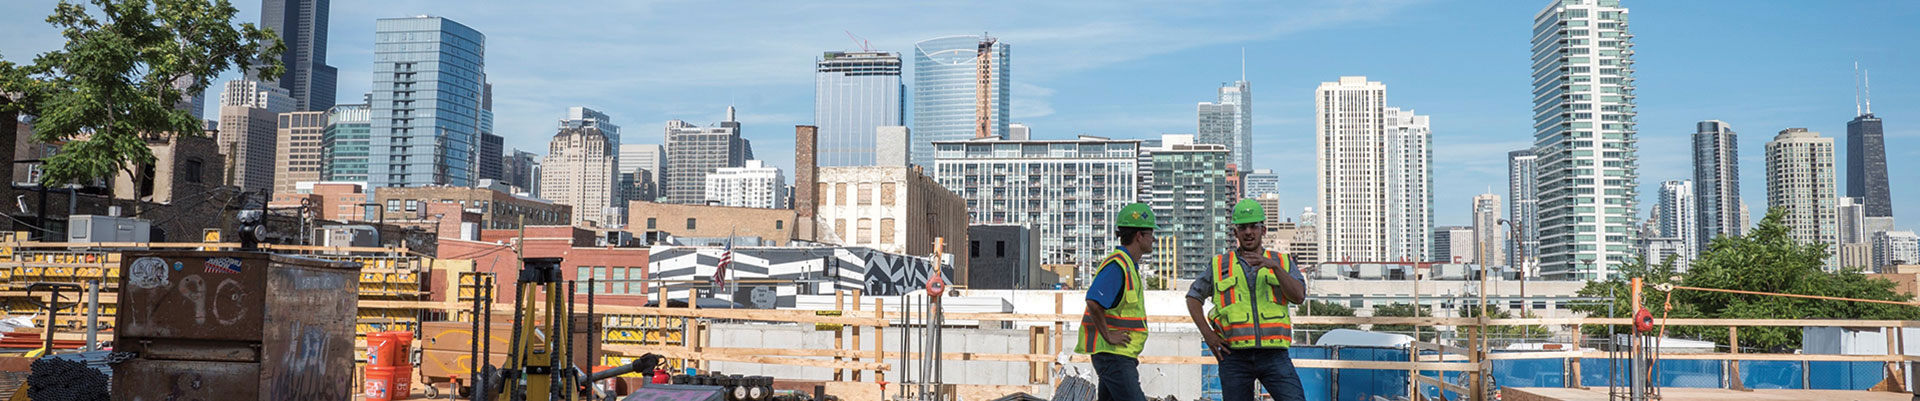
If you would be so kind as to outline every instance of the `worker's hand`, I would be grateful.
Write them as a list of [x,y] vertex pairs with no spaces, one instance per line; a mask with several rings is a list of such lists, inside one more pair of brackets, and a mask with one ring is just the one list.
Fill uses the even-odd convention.
[[1227,346],[1225,340],[1215,333],[1207,332],[1203,337],[1206,344],[1217,359],[1229,355],[1231,352]]
[[1280,273],[1279,269],[1284,267],[1275,259],[1264,257],[1263,253],[1248,253],[1242,252],[1239,257],[1251,266],[1265,268],[1274,270],[1276,273]]
[[1125,333],[1117,330],[1109,329],[1102,330],[1101,336],[1104,341],[1113,346],[1123,347],[1128,345],[1131,341],[1131,337]]

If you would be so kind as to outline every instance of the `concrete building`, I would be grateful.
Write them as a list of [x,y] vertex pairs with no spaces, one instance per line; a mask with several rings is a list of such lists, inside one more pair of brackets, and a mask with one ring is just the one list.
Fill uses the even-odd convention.
[[304,111],[323,112],[335,105],[337,69],[327,64],[328,32],[331,0],[262,0],[260,24],[278,34],[285,47],[280,57],[284,70],[280,76],[263,79],[285,90],[294,101],[296,110]]
[[322,141],[328,113],[324,111],[282,113],[278,116],[277,145],[275,160],[274,193],[292,192],[296,183],[306,181],[319,181],[322,177]]
[[474,159],[479,152],[485,77],[485,36],[478,31],[449,19],[423,15],[415,17],[380,19],[376,21],[372,92],[370,99],[372,114],[368,180],[371,188],[448,185],[473,186],[477,181]]
[[1726,123],[1718,120],[1707,120],[1696,123],[1696,132],[1692,138],[1694,200],[1696,204],[1697,232],[1694,237],[1696,250],[1705,251],[1711,240],[1721,235],[1734,236],[1744,234],[1747,226],[1745,222],[1745,210],[1740,197],[1737,133]]
[[1433,228],[1434,248],[1433,260],[1449,263],[1470,264],[1476,264],[1476,239],[1473,227],[1469,226],[1441,226]]
[[1312,266],[1317,264],[1321,261],[1318,231],[1315,226],[1318,218],[1310,206],[1303,209],[1300,221],[1296,226],[1293,238],[1286,251],[1295,257],[1295,261],[1305,266]]
[[1682,259],[1690,261],[1696,258],[1704,248],[1699,247],[1701,243],[1696,236],[1702,232],[1696,226],[1699,221],[1696,208],[1698,204],[1693,197],[1698,193],[1691,180],[1670,180],[1662,182],[1657,209],[1659,218],[1656,223],[1659,229],[1660,237],[1675,238],[1682,242],[1677,246],[1676,252]]
[[524,225],[570,225],[574,208],[542,199],[515,195],[505,192],[508,188],[497,184],[493,187],[438,186],[418,187],[372,187],[374,203],[378,205],[372,218],[392,224],[421,227],[436,227],[452,215],[437,216],[428,210],[430,204],[447,203],[457,205],[456,210],[472,211],[481,215],[480,229],[518,229],[524,220]]
[[1870,97],[1862,110],[1857,110],[1858,116],[1847,123],[1847,181],[1846,196],[1861,199],[1866,208],[1865,213],[1868,217],[1893,217],[1882,119],[1872,114]]
[[725,167],[741,167],[749,157],[748,143],[740,135],[741,124],[735,119],[735,108],[728,106],[727,119],[715,127],[701,127],[679,120],[668,121],[666,128],[666,162],[663,168],[666,175],[661,202],[681,204],[704,204],[706,200],[705,178],[717,169]]
[[[914,45],[913,133],[910,162],[918,166],[931,166],[934,161],[934,142],[964,140],[982,137],[1006,137],[1011,117],[1011,62],[1009,45],[985,34],[947,36],[919,41]],[[979,69],[983,61],[987,69],[985,81],[980,80]]]
[[630,175],[637,174],[636,170],[644,169],[648,178],[643,182],[637,181],[627,186],[636,188],[641,187],[647,187],[654,188],[653,193],[641,198],[635,198],[641,194],[630,194],[621,198],[622,202],[634,200],[649,201],[656,201],[661,181],[664,176],[663,164],[665,160],[665,148],[658,144],[620,144],[618,170],[624,179]]
[[[1371,316],[1377,306],[1414,303],[1416,295],[1420,304],[1432,308],[1435,316],[1461,316],[1460,308],[1478,308],[1479,264],[1432,264],[1419,273],[1421,280],[1412,280],[1418,269],[1407,265],[1361,264],[1324,266],[1308,277],[1308,291],[1317,300],[1336,303],[1356,309],[1356,315]],[[1529,280],[1524,283],[1499,269],[1492,269],[1495,274],[1488,276],[1488,301],[1490,305],[1514,312],[1525,310],[1545,318],[1571,318],[1581,316],[1570,308],[1575,304],[1592,301],[1577,294],[1587,282]]]
[[615,207],[615,142],[596,127],[586,126],[577,128],[563,127],[552,137],[549,150],[542,163],[540,197],[561,204],[571,206],[573,213],[570,224],[582,227],[590,222],[600,227],[612,227],[620,224],[619,215]]
[[148,185],[135,185],[131,176],[123,170],[116,170],[111,187],[114,199],[137,200],[161,204],[205,202],[208,193],[217,187],[224,186],[220,179],[225,166],[213,138],[170,135],[163,139],[147,141],[147,145],[154,157],[154,165]]
[[1876,268],[1885,268],[1889,266],[1914,264],[1920,260],[1920,237],[1912,231],[1887,231],[1874,234],[1873,242],[1874,264]]
[[1361,261],[1415,261],[1428,259],[1431,221],[1430,131],[1427,117],[1386,106],[1386,85],[1357,76],[1345,76],[1334,82],[1323,82],[1316,91],[1316,135],[1318,190],[1319,228],[1323,255],[1326,260]]
[[1631,36],[1628,32],[1628,10],[1612,0],[1554,0],[1533,16],[1531,59],[1534,132],[1532,139],[1539,169],[1540,273],[1546,279],[1599,280],[1613,278],[1633,257],[1633,221],[1638,214],[1637,134]]
[[328,110],[320,142],[321,181],[367,182],[369,159],[369,141],[371,130],[371,119],[370,108],[366,103],[353,105],[338,105]]
[[[1158,220],[1157,236],[1174,239],[1174,246],[1157,249],[1149,258],[1176,258],[1174,278],[1193,279],[1209,269],[1211,257],[1232,248],[1234,241],[1227,229],[1232,205],[1236,201],[1233,187],[1226,178],[1238,174],[1229,165],[1230,150],[1223,145],[1197,144],[1191,135],[1164,135],[1161,139],[1162,146],[1142,151],[1150,154],[1151,165],[1142,166],[1142,170],[1152,170],[1152,185],[1142,184],[1148,195],[1142,200],[1151,206]],[[1098,211],[1105,218],[1119,208]]]
[[1243,182],[1244,189],[1241,196],[1249,198],[1259,198],[1265,195],[1271,194],[1276,195],[1280,194],[1281,188],[1278,176],[1270,169],[1256,169],[1247,175]]
[[627,210],[629,223],[626,229],[641,237],[649,237],[649,232],[679,238],[719,238],[736,237],[763,246],[790,246],[794,240],[813,241],[814,237],[809,233],[804,233],[796,223],[797,216],[794,210],[675,204],[638,201],[630,201]]
[[368,217],[377,216],[377,211],[369,213],[369,193],[365,192],[365,184],[360,182],[298,182],[291,192],[275,192],[270,207],[302,207],[302,200],[307,201],[307,205],[314,218],[345,222],[374,221]]
[[503,181],[513,188],[514,193],[537,193],[539,155],[516,149],[502,154],[505,161],[505,177]]
[[1009,128],[1007,140],[1020,141],[1031,140],[1031,127],[1023,123],[1014,122],[1009,124]]
[[1488,193],[1473,197],[1472,212],[1474,245],[1473,252],[1475,261],[1490,266],[1508,266],[1506,258],[1508,243],[1508,229],[1499,223],[1501,208],[1501,203],[1499,195]]
[[761,160],[747,160],[744,167],[728,167],[720,168],[706,177],[706,203],[724,206],[756,208],[789,208],[786,179],[783,171],[776,167],[767,166]]
[[967,281],[970,289],[1015,289],[1019,290],[1052,289],[1052,284],[1059,279],[1040,267],[1039,256],[1039,242],[1034,239],[1035,231],[1023,224],[990,224],[986,225],[970,225],[968,232],[968,254],[970,262]]
[[1537,156],[1533,154],[1531,148],[1508,152],[1508,193],[1509,199],[1507,217],[1508,222],[1519,226],[1513,230],[1519,233],[1519,248],[1508,247],[1507,259],[1517,265],[1530,266],[1535,263],[1538,255],[1538,215]]
[[1253,166],[1253,122],[1250,84],[1244,78],[1218,88],[1218,102],[1200,102],[1197,107],[1198,123],[1196,134],[1196,144],[1216,144],[1226,146],[1231,152],[1230,163],[1235,165],[1242,171],[1250,171]]
[[1642,256],[1649,265],[1658,265],[1673,257],[1673,267],[1675,272],[1685,272],[1689,270],[1692,259],[1684,253],[1692,246],[1686,239],[1675,237],[1641,237],[1638,241],[1637,247],[1642,251]]
[[942,186],[964,198],[972,224],[1026,224],[1033,228],[1035,241],[1039,244],[1038,256],[1043,264],[1071,264],[1090,271],[1095,263],[1117,246],[1112,214],[1122,206],[1136,201],[1139,144],[1138,140],[1118,140],[1084,135],[1072,140],[1013,141],[990,138],[966,141],[935,142],[935,178]]
[[889,126],[877,128],[875,166],[905,166],[911,163],[911,147],[914,140],[909,128],[904,126]]
[[881,127],[904,125],[905,111],[905,88],[901,81],[902,63],[899,53],[877,51],[845,52],[824,52],[816,62],[814,110],[814,124],[820,129],[819,162],[821,166],[875,166],[876,132]]
[[227,157],[231,172],[228,183],[249,190],[272,188],[275,184],[278,114],[295,111],[294,101],[283,89],[261,82],[242,79],[227,82],[220,98],[220,119],[218,136],[221,153]]
[[824,223],[819,226],[818,242],[852,246],[867,246],[885,252],[909,255],[932,255],[934,239],[943,239],[946,247],[943,253],[951,256],[956,278],[967,278],[968,254],[962,247],[967,244],[968,210],[964,200],[915,168],[904,166],[872,166],[868,167],[818,167],[814,183],[795,183],[815,186],[817,197],[815,216]]
[[[1411,110],[1388,107],[1383,109],[1385,117],[1385,152],[1383,160],[1386,166],[1387,188],[1387,256],[1393,260],[1408,261],[1430,260],[1430,240],[1428,228],[1433,226],[1432,209],[1432,152],[1431,133],[1428,116],[1416,114]],[[1496,204],[1490,213],[1498,219],[1497,195]]]
[[1835,250],[1840,268],[1859,268],[1869,272],[1879,267],[1874,263],[1872,235],[1867,229],[1867,219],[1865,215],[1865,207],[1859,198],[1839,197],[1836,201],[1837,236],[1838,246]]
[[[1804,244],[1828,244],[1830,248],[1838,246],[1837,192],[1834,159],[1834,140],[1803,128],[1789,128],[1780,132],[1773,140],[1766,143],[1768,203],[1769,208],[1786,210],[1785,224],[1790,228],[1791,237]],[[1830,257],[1827,264],[1830,270],[1835,268],[1837,261]]]

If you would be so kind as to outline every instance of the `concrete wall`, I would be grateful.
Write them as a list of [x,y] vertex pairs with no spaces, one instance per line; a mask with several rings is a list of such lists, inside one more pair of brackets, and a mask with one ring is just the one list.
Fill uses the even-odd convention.
[[[832,331],[814,331],[812,326],[749,324],[716,324],[711,327],[711,344],[716,347],[749,348],[831,349],[834,341]],[[1027,331],[1021,330],[946,328],[943,333],[942,351],[947,353],[1012,354],[1028,353]],[[1184,401],[1200,398],[1202,378],[1200,365],[1141,365],[1140,375],[1145,393],[1152,398],[1173,394]],[[1030,375],[1029,364],[1022,362],[946,361],[943,368],[946,384],[1026,384]],[[781,379],[810,380],[832,380],[832,369],[715,361],[710,367],[725,374],[768,375]],[[1201,341],[1198,332],[1154,331],[1143,355],[1153,356],[1199,355]],[[902,342],[900,329],[889,328],[885,333],[888,352],[898,352]],[[862,335],[859,349],[871,351],[873,336],[870,331]],[[1077,363],[1068,365],[1068,371],[1092,372],[1091,364]],[[900,372],[888,372],[887,381],[900,382]],[[899,360],[887,361],[898,369]],[[1066,346],[1069,354],[1073,345],[1070,340]],[[919,339],[907,343],[917,347]],[[1035,394],[1042,397],[1050,397],[1050,388],[1047,394]],[[864,380],[872,381],[871,376],[863,376]],[[852,342],[850,333],[844,337]]]

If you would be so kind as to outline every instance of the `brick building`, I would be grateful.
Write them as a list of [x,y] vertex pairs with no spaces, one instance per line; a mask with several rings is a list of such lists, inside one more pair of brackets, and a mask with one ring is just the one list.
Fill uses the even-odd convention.
[[785,246],[795,240],[812,240],[810,236],[801,236],[794,226],[796,217],[795,210],[675,204],[638,201],[633,201],[629,203],[628,229],[641,237],[650,232],[658,232],[684,238],[724,238],[729,236],[758,238],[758,246]]
[[383,187],[374,189],[375,219],[402,226],[429,227],[459,216],[445,212],[433,213],[427,205],[433,203],[451,203],[481,214],[480,230],[519,228],[522,218],[527,226],[552,225],[570,225],[572,208],[537,198],[513,195],[507,192],[504,186],[498,185],[494,188],[478,188],[458,186]]
[[604,305],[644,306],[648,299],[647,267],[650,249],[637,247],[616,247],[594,246],[596,239],[593,231],[571,226],[529,226],[522,241],[519,229],[482,230],[478,241],[443,237],[439,244],[441,258],[473,260],[476,270],[497,274],[499,303],[514,303],[517,296],[513,284],[520,266],[513,245],[521,243],[526,258],[563,257],[562,274],[564,280],[580,280],[574,299],[583,303],[588,289],[586,279],[593,278],[600,288],[595,293],[595,303]]

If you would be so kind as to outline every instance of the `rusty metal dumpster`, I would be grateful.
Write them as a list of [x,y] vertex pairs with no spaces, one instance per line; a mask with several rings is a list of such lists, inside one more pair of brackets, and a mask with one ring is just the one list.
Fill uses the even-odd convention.
[[129,253],[122,260],[115,351],[130,352],[134,356],[116,365],[112,391],[115,400],[350,400],[353,396],[354,326],[357,301],[358,264],[284,255],[248,252],[154,251]]

